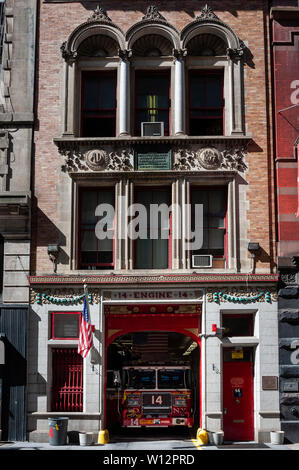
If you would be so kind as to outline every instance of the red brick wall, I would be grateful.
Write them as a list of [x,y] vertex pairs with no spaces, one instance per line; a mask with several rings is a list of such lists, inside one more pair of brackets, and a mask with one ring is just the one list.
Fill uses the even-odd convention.
[[[298,161],[294,149],[295,142],[299,135],[299,107],[294,105],[299,104],[299,54],[298,50],[299,14],[295,12],[289,14],[276,12],[273,16],[272,25],[273,57],[274,101],[275,131],[275,149],[277,193],[278,237],[278,257],[290,257],[299,253],[299,220],[296,216],[298,205],[298,185],[297,181],[298,169]],[[299,7],[294,2],[289,2],[290,6]],[[280,7],[282,2],[277,2]]]
[[[269,37],[266,0],[246,2],[240,1],[212,1],[208,4],[213,8],[215,13],[237,33],[242,40],[247,41],[253,57],[254,67],[245,66],[245,84],[246,118],[247,131],[253,134],[253,141],[247,159],[249,170],[245,175],[248,186],[249,209],[248,218],[250,225],[248,236],[249,240],[259,242],[262,248],[262,257],[257,266],[266,269],[273,267],[275,256],[275,226],[273,200],[273,161],[271,135],[271,110],[269,99],[271,94],[269,60]],[[47,245],[56,241],[57,235],[55,227],[59,219],[57,207],[60,196],[56,190],[57,176],[63,160],[53,142],[53,137],[60,135],[63,101],[61,90],[64,62],[61,57],[60,46],[76,27],[87,20],[96,6],[95,2],[86,2],[87,8],[81,2],[65,4],[44,3],[40,0],[39,57],[37,68],[37,120],[35,136],[36,153],[35,166],[35,196],[39,207],[36,211],[37,219],[33,228],[33,249],[34,253],[32,271],[38,273],[52,270],[46,251]],[[107,0],[101,4],[111,19],[125,32],[145,14],[148,2],[137,0],[135,2]],[[176,1],[159,1],[155,2],[161,14],[180,31],[185,26],[198,14],[204,3],[197,0],[180,2]],[[37,247],[35,254],[35,243]]]

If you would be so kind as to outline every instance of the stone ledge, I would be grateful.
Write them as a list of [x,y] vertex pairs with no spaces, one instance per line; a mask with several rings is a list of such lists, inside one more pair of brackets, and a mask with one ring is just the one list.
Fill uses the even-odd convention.
[[92,146],[108,144],[133,144],[137,145],[144,144],[181,144],[186,143],[190,144],[195,143],[232,143],[236,142],[246,144],[252,141],[252,135],[235,134],[230,136],[191,136],[187,135],[169,136],[150,137],[130,136],[104,137],[77,137],[64,135],[60,137],[55,137],[53,140],[58,148],[71,147],[78,145]]
[[18,113],[0,113],[0,122],[1,124],[20,123],[29,123],[33,124],[34,120],[34,114],[32,113],[25,113],[27,112],[21,113],[22,112]]
[[101,286],[115,284],[142,284],[151,284],[174,283],[176,288],[178,282],[185,283],[215,283],[219,282],[246,283],[270,283],[275,284],[278,280],[278,276],[274,274],[217,274],[209,274],[205,273],[199,274],[182,274],[178,273],[174,274],[151,274],[145,275],[134,273],[130,274],[113,274],[109,275],[105,274],[93,275],[82,274],[58,275],[30,276],[29,281],[31,285],[54,284],[52,285],[73,284],[83,285],[83,279],[88,284],[101,284]]

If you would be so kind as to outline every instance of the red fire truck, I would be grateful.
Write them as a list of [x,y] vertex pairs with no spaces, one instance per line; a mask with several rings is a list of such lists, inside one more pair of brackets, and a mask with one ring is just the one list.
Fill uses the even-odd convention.
[[121,375],[122,389],[121,412],[121,425],[124,427],[155,427],[182,426],[193,427],[193,420],[194,410],[192,405],[194,396],[192,396],[193,380],[190,366],[172,366],[162,365],[156,366],[152,365],[134,366],[130,365],[122,368]]

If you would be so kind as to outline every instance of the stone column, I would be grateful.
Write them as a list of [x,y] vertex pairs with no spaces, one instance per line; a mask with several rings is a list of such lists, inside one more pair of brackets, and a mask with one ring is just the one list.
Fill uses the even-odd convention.
[[237,48],[235,49],[228,49],[229,68],[230,78],[231,108],[232,106],[231,119],[231,134],[243,134],[244,130],[243,121],[243,91],[242,86],[243,60],[244,50],[241,48]]
[[190,267],[189,251],[187,250],[186,241],[190,236],[190,215],[187,209],[187,205],[190,200],[190,183],[184,178],[179,178],[172,184],[172,202],[173,206],[172,217],[172,269],[189,269]]
[[119,50],[120,63],[119,72],[119,132],[118,132],[120,136],[130,135],[129,109],[130,105],[129,94],[129,87],[130,65],[129,59],[131,56],[131,51],[127,50]]
[[174,121],[175,119],[174,131],[175,135],[185,135],[184,120],[184,112],[185,108],[184,103],[185,99],[184,98],[184,68],[184,56],[186,56],[187,52],[186,50],[180,50],[174,49],[173,54],[175,58],[175,98]]
[[74,128],[75,104],[74,98],[75,96],[75,70],[76,66],[75,62],[71,61],[65,63],[65,91],[64,124],[63,135],[74,136],[75,130],[74,132]]
[[122,179],[117,182],[115,188],[116,192],[115,215],[116,220],[115,227],[115,269],[129,269],[129,264],[132,264],[132,251],[131,242],[128,235],[128,209],[130,202],[132,190],[132,185],[129,179]]

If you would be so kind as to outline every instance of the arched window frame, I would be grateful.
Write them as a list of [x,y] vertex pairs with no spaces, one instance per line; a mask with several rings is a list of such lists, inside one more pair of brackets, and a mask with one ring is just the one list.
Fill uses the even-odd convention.
[[[119,103],[120,95],[124,93],[121,87],[121,73],[122,51],[126,49],[124,35],[120,28],[114,24],[102,9],[97,9],[89,20],[79,26],[72,32],[67,41],[62,44],[61,49],[62,56],[65,61],[65,84],[64,88],[65,92],[64,101],[65,99],[63,128],[62,135],[69,137],[80,137],[80,129],[81,101],[77,99],[81,94],[81,85],[82,71],[90,71],[113,70],[117,70],[117,103]],[[78,53],[79,48],[83,41],[89,37],[97,35],[105,35],[116,41],[119,51],[118,56],[112,57],[81,57]],[[119,133],[120,111],[117,105],[117,113],[116,120],[117,124],[116,135]]]
[[245,134],[244,105],[243,61],[245,53],[245,46],[232,29],[224,23],[213,13],[211,9],[203,9],[200,15],[192,22],[187,25],[181,32],[181,48],[187,51],[190,40],[201,34],[211,34],[217,36],[223,40],[227,46],[226,56],[199,57],[187,55],[186,61],[186,73],[192,69],[204,69],[211,70],[219,68],[224,70],[224,88],[225,110],[225,123],[224,136],[236,136]]
[[[169,23],[158,11],[156,7],[149,6],[145,15],[142,20],[131,27],[126,34],[127,50],[134,51],[134,44],[141,38],[148,35],[155,35],[160,36],[168,40],[172,46],[171,54],[169,56],[151,57],[136,57],[132,52],[131,61],[131,65],[132,77],[130,89],[130,115],[134,115],[135,111],[135,105],[134,101],[135,71],[150,71],[169,70],[170,76],[170,91],[171,111],[169,135],[174,135],[176,123],[175,98],[175,71],[173,59],[173,51],[180,49],[179,33],[174,26]],[[131,132],[134,133],[135,129],[135,123],[131,122]]]

